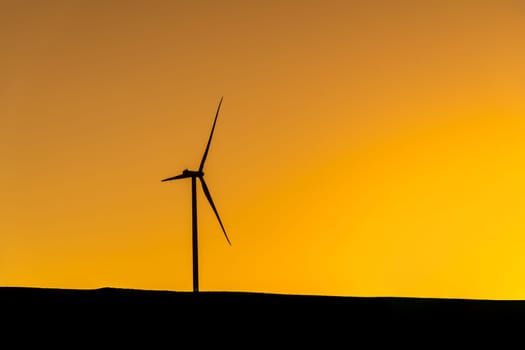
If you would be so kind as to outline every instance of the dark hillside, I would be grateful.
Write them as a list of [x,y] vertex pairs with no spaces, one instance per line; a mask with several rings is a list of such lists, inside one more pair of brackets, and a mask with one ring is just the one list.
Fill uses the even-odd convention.
[[[360,339],[372,343],[416,338],[422,335],[427,339],[438,341],[459,336],[474,341],[503,330],[510,335],[525,332],[525,301],[502,301],[451,299],[333,297],[230,292],[203,292],[199,293],[137,290],[105,288],[93,290],[76,290],[4,287],[0,289],[0,304],[4,321],[4,332],[23,331],[29,334],[40,334],[47,338],[69,336],[86,341],[107,337],[125,342],[135,339],[152,342],[171,340],[177,344],[181,341],[205,342],[208,337],[220,342],[247,340],[268,343],[278,339],[303,343],[311,341],[338,342]],[[30,341],[30,337],[18,339],[22,341]]]

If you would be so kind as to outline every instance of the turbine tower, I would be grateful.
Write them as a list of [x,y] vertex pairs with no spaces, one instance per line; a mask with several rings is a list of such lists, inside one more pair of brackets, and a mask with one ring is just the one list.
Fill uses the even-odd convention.
[[217,218],[226,239],[229,245],[231,244],[210,193],[207,185],[204,179],[204,174],[203,170],[206,158],[209,150],[217,119],[223,98],[221,96],[217,109],[215,117],[209,138],[198,170],[190,170],[186,169],[179,175],[161,180],[163,182],[186,178],[191,178],[192,188],[191,187],[192,195],[192,244],[193,266],[193,290],[195,293],[199,291],[198,254],[197,214],[196,182],[197,177],[199,179],[204,193]]

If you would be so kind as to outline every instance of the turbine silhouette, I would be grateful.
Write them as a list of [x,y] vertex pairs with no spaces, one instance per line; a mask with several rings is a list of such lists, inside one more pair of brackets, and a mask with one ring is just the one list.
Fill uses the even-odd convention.
[[218,212],[212,198],[207,185],[204,179],[204,174],[203,170],[204,166],[210,146],[217,119],[223,98],[221,96],[217,109],[215,117],[209,138],[198,170],[197,171],[185,169],[182,174],[161,180],[163,182],[186,178],[191,178],[192,184],[192,244],[193,266],[193,292],[199,292],[198,251],[197,217],[196,180],[197,178],[200,180],[202,187],[204,193],[217,218],[226,239],[229,245],[231,244]]

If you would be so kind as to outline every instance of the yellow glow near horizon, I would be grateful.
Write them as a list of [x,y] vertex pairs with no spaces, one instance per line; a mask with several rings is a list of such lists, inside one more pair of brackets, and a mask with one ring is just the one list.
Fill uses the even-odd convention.
[[403,1],[307,1],[223,2],[203,1],[99,2],[31,1],[6,5],[0,13],[1,73],[0,184],[0,285],[75,288],[121,287],[147,289],[191,290],[191,187],[189,179],[162,184],[159,180],[199,166],[219,98],[225,96],[205,170],[207,183],[233,244],[228,246],[200,188],[198,192],[200,279],[201,290],[234,290],[305,294],[524,299],[525,239],[525,165],[525,89],[524,7],[513,1],[455,1],[433,2]]

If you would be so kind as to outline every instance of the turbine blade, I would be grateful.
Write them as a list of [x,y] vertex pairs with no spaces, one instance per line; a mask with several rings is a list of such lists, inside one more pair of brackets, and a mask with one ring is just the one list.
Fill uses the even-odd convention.
[[214,212],[215,213],[221,227],[227,241],[230,246],[232,244],[231,243],[227,235],[217,210],[215,206],[208,188],[203,178],[204,177],[199,177],[200,180],[203,188],[203,190]]
[[222,103],[223,97],[221,97],[220,102],[219,102],[215,117],[213,124],[208,142],[199,167],[199,172],[202,172],[204,165],[209,149],[213,134],[220,108]]
[[175,176],[161,180],[161,182],[163,182],[179,179],[190,177],[191,177],[190,175],[182,174]]

